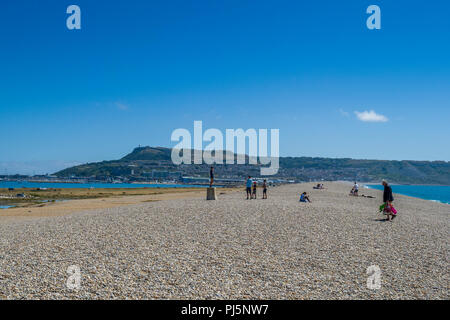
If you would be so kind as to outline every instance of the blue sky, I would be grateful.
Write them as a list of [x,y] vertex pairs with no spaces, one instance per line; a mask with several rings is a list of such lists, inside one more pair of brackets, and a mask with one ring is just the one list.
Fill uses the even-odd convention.
[[[13,163],[69,163],[116,159],[125,155],[138,145],[175,146],[169,139],[175,128],[193,129],[193,120],[202,120],[205,128],[280,128],[280,155],[285,156],[313,156],[381,159],[450,160],[449,138],[450,134],[450,1],[382,1],[378,0],[318,1],[199,1],[82,1],[18,1],[0,3],[0,174]],[[66,8],[73,3],[81,7],[82,30],[67,30],[66,25]],[[366,9],[371,3],[381,7],[381,30],[368,30]],[[372,111],[387,118],[384,122],[360,121],[356,112]]]

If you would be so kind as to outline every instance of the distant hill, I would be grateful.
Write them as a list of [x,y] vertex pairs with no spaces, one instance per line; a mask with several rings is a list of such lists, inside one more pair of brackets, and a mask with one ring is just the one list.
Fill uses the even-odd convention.
[[171,160],[171,150],[170,148],[158,147],[139,147],[134,149],[131,153],[122,158],[121,160],[125,161],[142,160]]
[[[450,162],[442,161],[415,161],[361,160],[346,158],[284,157],[280,157],[280,169],[276,177],[291,179],[298,181],[321,180],[355,180],[363,182],[378,181],[384,178],[396,183],[413,184],[435,184],[450,185]],[[207,176],[209,166],[205,164],[199,165],[174,165],[171,161],[171,149],[162,147],[137,147],[129,154],[118,160],[89,163],[72,167],[55,173],[60,177],[93,177],[100,179],[119,177],[124,177],[134,180],[146,180],[150,177],[154,177],[156,173],[163,172],[167,175],[180,175]],[[241,178],[248,174],[259,177],[259,165],[234,165],[215,165],[217,176],[232,178],[237,177]]]

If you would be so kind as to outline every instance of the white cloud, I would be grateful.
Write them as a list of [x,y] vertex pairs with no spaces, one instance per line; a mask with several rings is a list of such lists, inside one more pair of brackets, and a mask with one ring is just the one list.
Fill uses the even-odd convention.
[[355,114],[360,121],[367,122],[387,122],[388,120],[389,119],[385,116],[380,114],[378,114],[373,110],[369,110],[371,111],[365,111],[361,112],[355,111]]

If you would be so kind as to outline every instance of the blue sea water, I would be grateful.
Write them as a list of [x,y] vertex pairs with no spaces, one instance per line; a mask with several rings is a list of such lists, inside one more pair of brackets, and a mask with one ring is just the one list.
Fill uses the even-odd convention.
[[[400,194],[419,198],[429,200],[450,204],[450,186],[421,185],[391,185],[393,192]],[[371,184],[366,187],[382,190],[385,188],[381,185],[373,185]]]
[[135,184],[119,183],[115,184],[111,183],[62,183],[40,182],[14,181],[0,181],[0,188],[52,188],[56,189],[67,188],[159,188],[182,188],[203,187],[207,187],[204,185],[194,185],[172,184]]
[[[174,184],[138,184],[116,183],[117,184],[109,183],[62,183],[40,182],[14,181],[0,181],[0,188],[12,188],[16,189],[23,188],[46,188],[50,189],[77,188],[140,188],[190,188],[194,187],[205,188],[209,186],[203,185],[196,185]],[[4,203],[0,203],[0,209],[4,209],[13,208],[15,205],[8,205]]]

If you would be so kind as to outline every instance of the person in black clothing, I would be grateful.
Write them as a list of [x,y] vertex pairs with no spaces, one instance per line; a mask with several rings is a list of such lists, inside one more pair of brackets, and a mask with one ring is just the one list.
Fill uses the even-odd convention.
[[210,188],[212,187],[214,179],[214,167],[211,166],[210,169]]
[[263,195],[262,199],[267,199],[267,183],[266,179],[264,179],[263,184]]
[[[382,184],[384,187],[383,197],[383,201],[385,204],[385,208],[391,208],[392,204],[392,200],[393,202],[394,200],[392,192],[392,188],[391,188],[386,180],[382,180]],[[393,214],[390,210],[387,214],[387,220],[391,221],[396,215]]]
[[255,199],[257,199],[257,194],[256,196],[257,188],[257,183],[255,180],[253,183],[252,197]]

